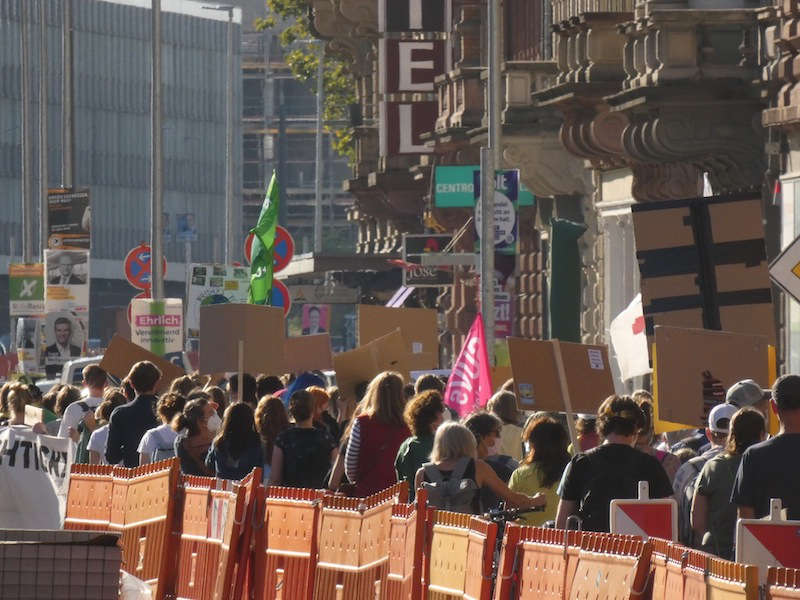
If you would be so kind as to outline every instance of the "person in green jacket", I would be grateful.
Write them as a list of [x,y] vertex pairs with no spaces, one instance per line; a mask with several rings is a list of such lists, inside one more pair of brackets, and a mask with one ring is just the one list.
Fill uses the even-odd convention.
[[441,394],[435,390],[427,390],[418,394],[408,401],[404,413],[404,420],[413,434],[400,445],[395,462],[395,468],[398,481],[407,481],[409,485],[409,497],[412,502],[415,495],[414,479],[418,469],[429,460],[433,445],[435,431],[444,419],[445,407]]

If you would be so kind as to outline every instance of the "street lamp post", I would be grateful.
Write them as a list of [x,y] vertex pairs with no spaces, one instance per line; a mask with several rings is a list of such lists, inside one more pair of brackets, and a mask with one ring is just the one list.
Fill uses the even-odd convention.
[[323,247],[322,191],[322,185],[324,173],[324,168],[322,152],[323,142],[323,121],[324,65],[325,43],[320,40],[317,72],[316,117],[315,160],[316,161],[315,176],[314,234],[314,253],[318,255],[322,253]]
[[152,0],[151,19],[152,28],[151,33],[152,50],[151,73],[151,233],[151,297],[156,300],[162,300],[164,296],[163,266],[162,262],[163,252],[163,156],[162,123],[162,81],[161,58],[161,0]]

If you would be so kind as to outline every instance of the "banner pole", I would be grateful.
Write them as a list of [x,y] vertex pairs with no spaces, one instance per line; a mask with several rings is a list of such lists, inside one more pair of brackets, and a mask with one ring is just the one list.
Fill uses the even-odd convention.
[[573,410],[562,357],[560,344],[560,340],[552,340],[553,347],[556,366],[562,398],[567,418],[567,425],[573,449],[576,454],[580,451],[575,427]]

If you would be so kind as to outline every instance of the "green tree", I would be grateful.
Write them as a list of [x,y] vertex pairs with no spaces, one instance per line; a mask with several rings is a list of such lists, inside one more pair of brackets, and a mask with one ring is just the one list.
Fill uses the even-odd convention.
[[[309,6],[306,0],[267,0],[267,5],[274,15],[264,19],[259,19],[256,23],[257,31],[278,27],[283,23],[287,25],[280,33],[280,42],[286,52],[285,57],[286,62],[295,77],[301,81],[308,82],[316,79],[319,56],[319,51],[316,45],[308,44],[297,44],[297,40],[309,40],[314,38],[309,22]],[[325,123],[325,130],[332,135],[332,146],[341,155],[346,157],[352,163],[355,158],[354,129],[349,125],[348,106],[356,102],[355,81],[345,62],[337,57],[325,54],[323,84],[325,97],[323,116]]]

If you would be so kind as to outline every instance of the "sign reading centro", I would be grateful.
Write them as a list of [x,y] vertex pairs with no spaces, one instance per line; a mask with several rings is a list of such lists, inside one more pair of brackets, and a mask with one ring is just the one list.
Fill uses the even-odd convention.
[[[440,166],[435,168],[435,206],[439,208],[471,208],[475,206],[474,180],[474,171],[479,170],[480,166]],[[535,197],[520,181],[517,202],[517,207],[533,206]]]

